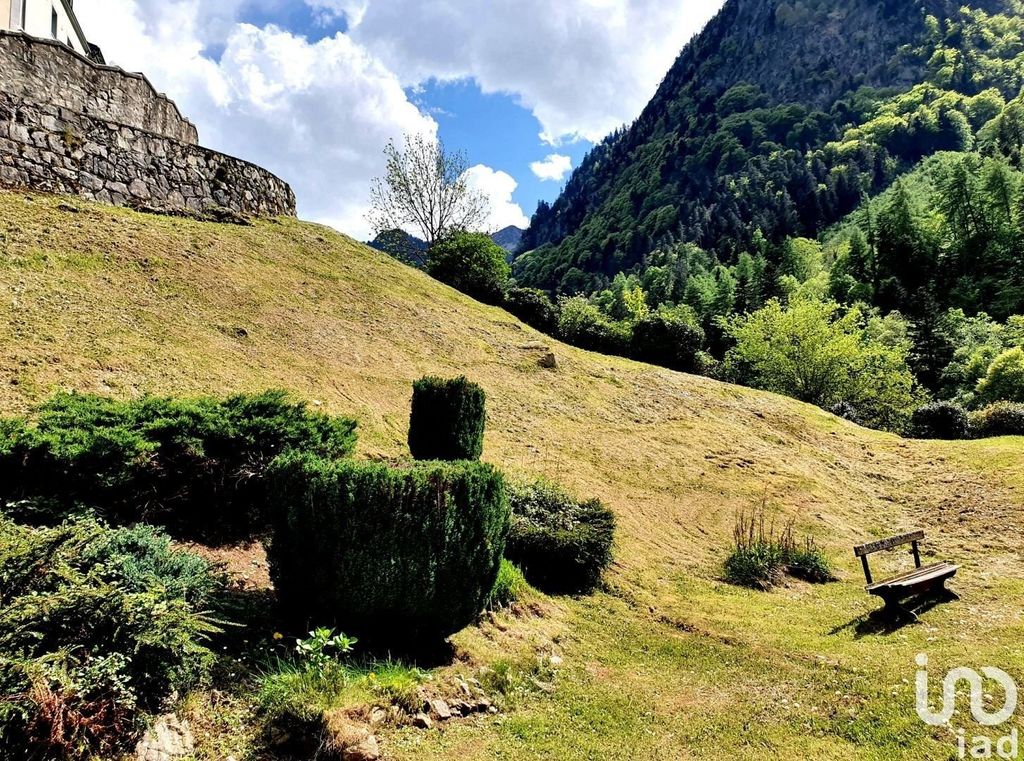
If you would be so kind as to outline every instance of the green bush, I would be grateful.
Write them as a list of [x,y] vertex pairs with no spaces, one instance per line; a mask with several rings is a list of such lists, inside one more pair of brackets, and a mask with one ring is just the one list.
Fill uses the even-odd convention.
[[558,321],[558,311],[557,307],[544,291],[533,288],[511,288],[506,291],[504,305],[505,309],[533,328],[552,336],[557,329]]
[[427,271],[433,277],[480,301],[492,304],[502,304],[504,289],[511,270],[506,260],[507,252],[495,243],[488,235],[480,233],[457,232],[434,244],[429,251],[427,261]]
[[560,594],[588,593],[599,585],[603,573],[611,563],[615,524],[614,514],[596,498],[581,503],[556,486],[542,481],[536,483],[512,485],[509,490],[512,519],[508,542],[505,553],[507,558],[521,568],[529,583],[545,592]]
[[1024,436],[1024,404],[1007,402],[1001,402],[989,406],[979,411],[971,413],[969,417],[972,435],[978,438],[983,438],[1005,436]]
[[985,376],[979,382],[977,386],[977,395],[979,400],[984,403],[994,403],[1000,401],[1006,401],[1024,403],[1024,348],[1016,347],[999,355],[990,365]]
[[9,516],[55,522],[85,506],[95,509],[103,518],[118,524],[141,521],[163,524],[176,534],[213,542],[247,538],[265,527],[262,475],[269,463],[281,453],[299,449],[330,458],[348,455],[355,445],[355,422],[308,411],[304,404],[290,400],[284,392],[272,391],[256,395],[240,395],[221,400],[209,398],[179,399],[151,397],[124,402],[94,395],[60,394],[43,406],[33,422],[6,420],[0,427],[0,500]]
[[386,641],[443,638],[470,624],[484,608],[496,579],[508,529],[509,511],[502,475],[491,466],[478,463],[417,463],[401,469],[375,464],[342,461],[328,462],[310,456],[281,457],[269,475],[272,498],[279,505],[269,551],[272,575],[279,597],[289,619],[305,626],[335,626],[363,637]]
[[918,407],[913,413],[911,425],[912,435],[917,438],[925,439],[958,440],[968,438],[970,429],[967,412],[960,405],[946,401],[940,401]]
[[792,522],[777,534],[774,525],[767,525],[763,508],[750,514],[742,513],[738,516],[734,529],[733,546],[724,563],[725,579],[732,584],[766,591],[781,583],[785,575],[815,583],[826,583],[836,580],[829,559],[810,536],[801,543],[796,540]]
[[150,528],[110,529],[90,518],[47,529],[32,529],[0,518],[0,757],[80,758],[117,755],[138,732],[141,711],[155,711],[174,690],[188,690],[204,679],[214,658],[205,641],[218,630],[204,613],[220,585],[205,560],[172,550],[168,539]]
[[632,356],[636,359],[683,372],[693,372],[699,368],[698,357],[705,340],[705,333],[699,325],[679,314],[666,311],[658,311],[645,316],[633,325],[631,346]]
[[562,299],[559,306],[558,336],[566,342],[584,349],[612,355],[626,356],[629,348],[630,336],[630,327],[626,321],[617,322],[610,319],[583,296]]
[[529,584],[526,580],[521,570],[506,559],[502,559],[497,577],[488,598],[486,609],[491,610],[497,610],[508,607],[521,598],[529,591]]
[[408,441],[412,456],[418,460],[478,460],[482,453],[486,419],[486,395],[482,388],[463,377],[449,380],[435,377],[426,377],[414,383]]

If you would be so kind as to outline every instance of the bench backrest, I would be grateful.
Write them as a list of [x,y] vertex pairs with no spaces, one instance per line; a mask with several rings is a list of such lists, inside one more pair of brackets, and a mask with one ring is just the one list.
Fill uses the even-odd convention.
[[916,531],[879,540],[859,545],[854,547],[855,556],[862,557],[876,552],[890,549],[905,544],[922,541],[925,535],[923,530]]
[[861,558],[866,580],[869,586],[874,582],[869,566],[867,556],[873,553],[894,548],[906,544],[912,544],[913,555],[916,567],[921,568],[921,562],[918,544],[925,536],[924,531],[919,530],[855,546],[854,555]]

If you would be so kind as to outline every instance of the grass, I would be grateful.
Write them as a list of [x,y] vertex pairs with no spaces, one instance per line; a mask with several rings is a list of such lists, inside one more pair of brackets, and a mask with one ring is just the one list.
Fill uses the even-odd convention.
[[[326,228],[287,219],[246,228],[151,216],[74,201],[77,214],[58,209],[59,198],[0,193],[0,409],[20,412],[62,387],[131,397],[143,393],[223,393],[283,386],[333,412],[360,418],[360,455],[389,458],[404,452],[412,381],[424,375],[467,376],[487,391],[489,420],[483,458],[523,478],[550,477],[575,493],[598,496],[615,511],[618,523],[615,559],[606,591],[589,598],[538,598],[490,616],[455,637],[455,664],[431,671],[432,681],[505,662],[527,675],[540,653],[562,658],[552,692],[538,687],[498,716],[481,715],[426,732],[403,728],[382,730],[382,747],[391,759],[437,759],[948,758],[955,754],[955,736],[923,725],[913,711],[914,655],[927,651],[937,674],[952,666],[999,665],[1024,682],[1018,645],[1024,632],[1024,562],[1020,550],[1024,527],[1024,439],[1010,438],[971,442],[913,442],[865,430],[788,399],[574,349],[538,334],[499,309],[485,307]],[[866,595],[853,544],[919,526],[927,531],[926,557],[963,564],[954,586],[964,600],[928,610],[919,625],[890,630],[868,615],[878,604]],[[765,498],[779,517],[814,537],[834,563],[841,582],[817,587],[794,581],[769,593],[736,588],[719,580],[736,513]],[[215,709],[195,712],[202,758],[259,757],[253,701],[257,681],[251,674],[191,699]],[[872,557],[876,577],[908,566],[908,555],[893,552]],[[539,368],[537,341],[556,353],[558,370]]]

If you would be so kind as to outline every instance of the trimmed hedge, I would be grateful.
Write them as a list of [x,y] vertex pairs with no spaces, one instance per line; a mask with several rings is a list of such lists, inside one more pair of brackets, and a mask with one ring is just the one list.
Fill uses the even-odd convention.
[[524,485],[513,485],[509,488],[512,519],[505,556],[521,568],[528,582],[543,591],[554,594],[576,594],[590,592],[599,585],[603,573],[611,563],[615,524],[614,514],[598,500],[577,501],[556,486],[543,482]]
[[123,402],[95,395],[59,394],[41,408],[34,421],[6,420],[0,423],[0,508],[13,517],[32,522],[55,523],[87,506],[115,524],[145,522],[162,524],[177,535],[213,542],[245,539],[265,529],[262,475],[274,457],[294,449],[329,457],[350,455],[356,440],[354,421],[312,412],[279,390],[256,395],[240,395],[221,400],[210,398],[179,399],[151,397]]
[[1024,404],[1008,402],[1001,402],[989,406],[981,410],[970,414],[971,433],[978,438],[984,438],[1006,436],[1024,436]]
[[558,325],[558,309],[556,305],[543,290],[532,288],[522,288],[517,287],[506,290],[503,308],[530,326],[548,335],[554,335]]
[[328,462],[314,457],[296,455],[280,459],[270,471],[271,494],[278,509],[268,555],[274,582],[287,617],[302,626],[334,626],[361,637],[385,641],[433,640],[443,638],[471,624],[485,607],[497,576],[509,524],[509,510],[503,476],[490,465],[475,463],[417,463],[401,470],[378,464],[343,461]]
[[215,659],[207,640],[219,630],[205,612],[223,585],[208,563],[195,555],[173,550],[168,539],[150,527],[110,529],[92,519],[77,520],[49,529],[34,529],[0,518],[0,758],[113,758],[128,750],[142,727],[141,711],[158,712],[173,691],[187,691],[204,681]]
[[486,417],[486,395],[482,388],[463,377],[452,379],[425,377],[414,383],[408,440],[412,456],[418,460],[441,460],[445,461],[478,460],[482,454]]
[[916,438],[925,439],[957,440],[969,438],[970,430],[969,419],[966,411],[959,405],[946,401],[940,401],[921,406],[913,412],[911,424],[912,435]]

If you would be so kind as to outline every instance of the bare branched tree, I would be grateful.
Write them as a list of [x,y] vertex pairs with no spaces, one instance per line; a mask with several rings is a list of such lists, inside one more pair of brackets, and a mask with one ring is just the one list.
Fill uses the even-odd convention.
[[[482,226],[489,215],[489,206],[486,197],[469,186],[466,176],[468,164],[464,153],[447,151],[441,141],[419,135],[405,135],[403,150],[390,141],[384,151],[387,160],[385,176],[374,180],[371,191],[371,209],[368,220],[375,234],[379,235],[398,230],[413,232],[430,246],[454,229],[474,230]],[[409,251],[401,252],[417,263],[421,264],[426,252],[409,245]]]

